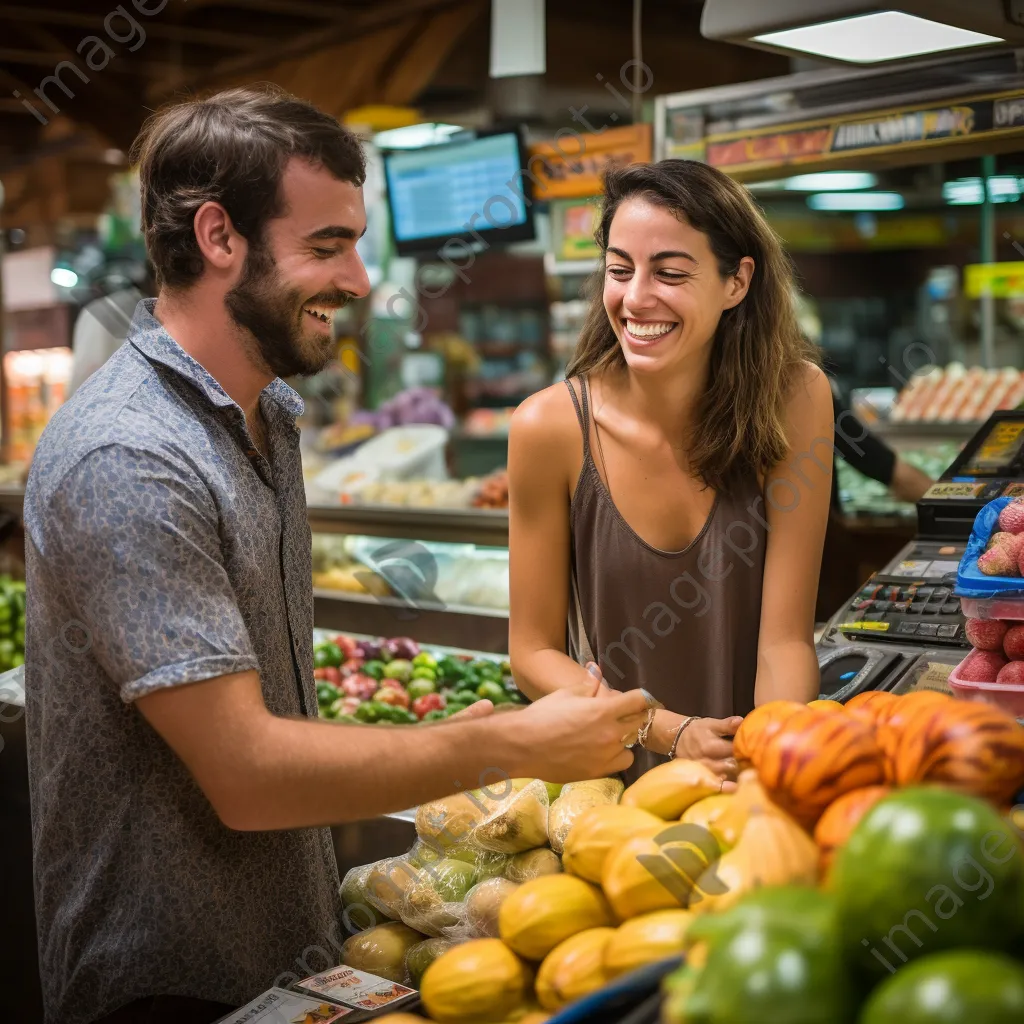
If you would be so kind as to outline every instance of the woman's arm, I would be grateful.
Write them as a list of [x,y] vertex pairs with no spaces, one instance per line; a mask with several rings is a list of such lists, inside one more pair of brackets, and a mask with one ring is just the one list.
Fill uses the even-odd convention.
[[509,505],[510,612],[509,629],[510,658],[517,687],[533,700],[565,686],[591,693],[594,678],[564,653],[569,595],[570,529],[570,500],[579,472],[582,448],[580,428],[564,384],[558,384],[530,397],[518,407],[511,420],[508,451]]
[[756,705],[777,699],[808,701],[818,696],[820,678],[813,638],[815,601],[830,500],[834,428],[830,385],[821,370],[808,364],[806,373],[794,389],[786,414],[790,456],[766,476],[764,491],[768,537],[764,572],[755,695]]

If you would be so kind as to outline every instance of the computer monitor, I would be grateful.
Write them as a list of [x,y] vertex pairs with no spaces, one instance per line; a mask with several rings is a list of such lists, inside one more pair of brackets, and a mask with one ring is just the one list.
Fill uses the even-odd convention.
[[384,161],[393,236],[399,256],[440,254],[447,242],[460,241],[499,244],[534,239],[535,231],[529,175],[522,173],[526,165],[526,149],[519,131],[499,131],[417,149],[385,152]]

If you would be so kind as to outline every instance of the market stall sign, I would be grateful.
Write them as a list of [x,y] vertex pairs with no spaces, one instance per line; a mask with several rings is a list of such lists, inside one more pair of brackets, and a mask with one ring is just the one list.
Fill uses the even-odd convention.
[[971,500],[978,498],[987,486],[985,483],[963,483],[939,482],[932,485],[923,497],[927,499],[948,499]]
[[551,218],[553,242],[553,250],[558,259],[573,261],[598,259],[602,253],[594,237],[600,220],[600,205],[594,198],[588,199],[563,199],[551,200]]
[[653,150],[651,127],[648,123],[620,128],[603,129],[600,133],[579,133],[565,128],[552,140],[538,143],[530,147],[528,171],[532,178],[535,198],[545,200],[558,197],[575,198],[599,195],[602,190],[602,177],[607,171],[632,164],[651,162]]
[[862,156],[920,149],[964,139],[985,139],[1024,134],[1024,93],[1019,91],[970,97],[944,106],[924,105],[879,111],[866,116],[823,119],[756,130],[709,135],[705,140],[706,160],[711,165],[734,173],[818,162],[829,157]]
[[1024,262],[1016,261],[990,264],[975,264],[965,266],[965,294],[971,298],[979,298],[983,296],[991,296],[997,298],[1016,298],[1024,296]]

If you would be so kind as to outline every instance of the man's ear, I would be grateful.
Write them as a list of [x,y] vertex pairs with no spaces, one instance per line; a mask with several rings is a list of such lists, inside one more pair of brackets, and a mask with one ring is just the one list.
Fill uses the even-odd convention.
[[198,246],[205,260],[217,270],[231,271],[246,254],[246,242],[234,229],[230,216],[221,204],[211,201],[203,204],[195,213],[193,227]]

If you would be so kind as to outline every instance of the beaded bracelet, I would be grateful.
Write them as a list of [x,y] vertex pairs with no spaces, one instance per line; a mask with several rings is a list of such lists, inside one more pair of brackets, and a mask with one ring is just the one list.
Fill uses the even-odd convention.
[[702,716],[690,716],[683,721],[677,729],[672,742],[668,755],[669,758],[675,758],[677,747],[682,734],[690,724]]

